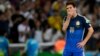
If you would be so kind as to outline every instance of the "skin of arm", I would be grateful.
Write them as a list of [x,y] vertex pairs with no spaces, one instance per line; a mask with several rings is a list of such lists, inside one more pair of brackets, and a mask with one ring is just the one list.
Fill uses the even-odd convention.
[[90,38],[94,31],[92,27],[91,26],[88,30],[88,31],[86,38],[83,40],[86,44],[87,42]]
[[66,21],[63,22],[63,26],[62,29],[64,33],[68,27],[68,26],[70,22],[70,17],[67,17]]
[[88,41],[92,35],[94,31],[92,26],[88,28],[88,32],[84,40],[83,41],[78,43],[78,47],[80,48],[85,46],[85,45]]

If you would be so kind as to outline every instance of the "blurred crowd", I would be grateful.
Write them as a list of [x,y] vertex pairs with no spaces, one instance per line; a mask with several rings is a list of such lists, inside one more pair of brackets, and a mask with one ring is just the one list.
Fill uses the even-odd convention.
[[[25,43],[27,39],[27,38],[32,37],[33,37],[40,43],[50,42],[54,42],[55,43],[57,39],[62,38],[60,37],[64,37],[64,32],[62,32],[62,26],[63,18],[67,15],[66,10],[65,3],[69,0],[0,0],[0,29],[6,30],[4,31],[6,32],[5,36],[9,39],[10,43]],[[82,15],[88,17],[86,18],[90,19],[91,23],[94,28],[95,31],[92,37],[87,44],[87,49],[92,50],[97,50],[99,48],[100,50],[100,9],[99,4],[100,6],[100,1],[98,0],[74,0],[77,4],[77,9],[78,13]]]

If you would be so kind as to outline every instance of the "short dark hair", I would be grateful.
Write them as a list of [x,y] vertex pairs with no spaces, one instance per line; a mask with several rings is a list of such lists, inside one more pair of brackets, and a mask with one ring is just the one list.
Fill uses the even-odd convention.
[[68,1],[66,4],[66,6],[71,5],[74,7],[77,7],[75,2],[73,1]]

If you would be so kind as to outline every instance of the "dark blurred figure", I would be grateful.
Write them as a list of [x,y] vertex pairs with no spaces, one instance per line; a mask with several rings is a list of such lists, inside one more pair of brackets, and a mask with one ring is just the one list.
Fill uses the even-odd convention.
[[12,5],[15,6],[19,4],[20,0],[9,0]]
[[11,38],[13,43],[18,43],[18,36],[19,36],[17,28],[20,23],[25,19],[24,16],[20,15],[20,7],[19,6],[15,8],[16,12],[11,16],[11,19],[13,23],[13,25],[10,30],[10,38]]
[[89,8],[88,8],[90,13],[93,13],[93,10],[95,6],[96,2],[96,0],[85,0],[84,6],[87,6],[88,4]]
[[8,28],[8,22],[5,18],[4,12],[0,11],[0,29],[6,30],[5,31],[6,35],[8,31],[9,26]]

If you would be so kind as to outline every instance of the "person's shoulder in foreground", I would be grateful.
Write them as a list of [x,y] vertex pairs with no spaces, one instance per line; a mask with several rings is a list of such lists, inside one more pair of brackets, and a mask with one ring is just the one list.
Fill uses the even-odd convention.
[[37,56],[38,55],[39,43],[33,38],[29,38],[26,43],[26,52],[27,56]]
[[5,35],[5,31],[1,29],[0,30],[0,56],[4,55],[2,56],[8,56],[9,54],[9,43],[8,39],[3,35]]

